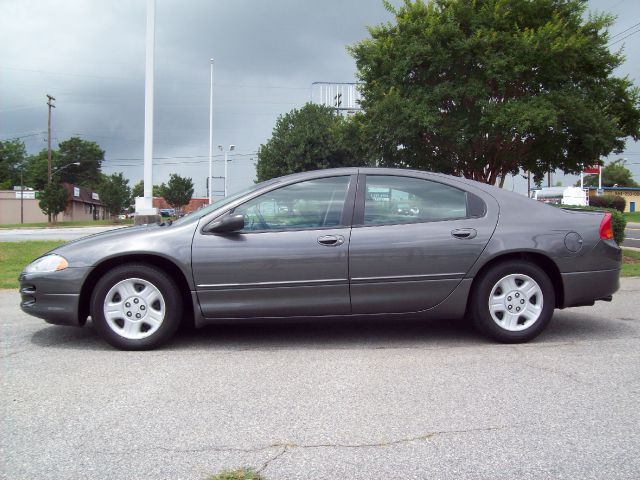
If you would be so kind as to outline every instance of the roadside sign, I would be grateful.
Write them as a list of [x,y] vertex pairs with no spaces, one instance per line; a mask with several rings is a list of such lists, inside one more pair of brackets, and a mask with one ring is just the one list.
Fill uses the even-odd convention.
[[34,191],[24,191],[22,192],[19,191],[15,192],[15,198],[20,199],[20,198],[25,199],[35,199],[36,197],[36,192]]
[[596,191],[597,196],[603,196],[604,194],[604,190],[602,189],[597,189],[597,193]]

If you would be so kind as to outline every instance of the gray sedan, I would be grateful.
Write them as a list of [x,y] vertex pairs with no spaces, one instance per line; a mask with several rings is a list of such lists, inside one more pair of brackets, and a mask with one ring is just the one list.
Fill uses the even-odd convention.
[[20,276],[21,309],[52,324],[83,326],[90,316],[98,332],[113,346],[123,349],[151,349],[168,341],[182,321],[200,326],[223,320],[365,316],[442,318],[449,319],[470,316],[480,332],[500,342],[525,342],[537,336],[551,320],[554,309],[593,304],[597,300],[609,300],[619,286],[621,251],[613,239],[611,217],[609,213],[564,211],[488,185],[440,174],[394,169],[348,168],[301,173],[267,181],[177,220],[149,226],[125,228],[80,239],[57,248],[28,265]]

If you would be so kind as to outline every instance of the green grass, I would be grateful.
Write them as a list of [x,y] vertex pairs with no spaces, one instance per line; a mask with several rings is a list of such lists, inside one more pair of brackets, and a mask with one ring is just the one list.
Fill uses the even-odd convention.
[[640,276],[640,251],[636,251],[627,249],[623,249],[623,263],[622,267],[621,276],[627,277],[630,276]]
[[628,222],[633,222],[640,223],[640,212],[635,212],[631,213],[629,212],[625,212],[624,215]]
[[27,241],[25,242],[0,242],[0,288],[7,289],[18,289],[18,276],[26,265],[36,258],[50,250],[66,242],[60,241]]
[[205,480],[267,480],[258,474],[252,469],[243,469],[231,471],[223,471],[215,475],[210,476]]
[[9,228],[13,229],[18,228],[33,228],[48,227],[52,228],[71,227],[97,226],[120,225],[124,225],[133,224],[133,219],[128,219],[119,221],[107,220],[67,221],[63,221],[52,224],[45,222],[18,224],[0,224],[0,228]]

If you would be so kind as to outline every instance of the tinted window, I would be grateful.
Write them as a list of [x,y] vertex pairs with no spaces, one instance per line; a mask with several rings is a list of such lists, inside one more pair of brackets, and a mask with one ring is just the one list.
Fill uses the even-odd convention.
[[364,223],[369,225],[378,224],[390,224],[433,221],[448,219],[467,218],[466,193],[454,187],[426,180],[407,177],[383,176],[367,176],[366,182]]
[[290,185],[271,191],[253,199],[237,207],[233,213],[245,215],[245,227],[243,231],[297,229],[302,228],[318,228],[336,226],[340,225],[350,176],[342,176],[310,180]]

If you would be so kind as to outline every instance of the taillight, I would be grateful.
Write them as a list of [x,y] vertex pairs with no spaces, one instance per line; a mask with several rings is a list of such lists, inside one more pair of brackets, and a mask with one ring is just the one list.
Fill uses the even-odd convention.
[[604,217],[601,222],[600,227],[600,238],[604,240],[610,240],[614,238],[613,230],[612,225],[612,216],[610,212],[605,212]]

